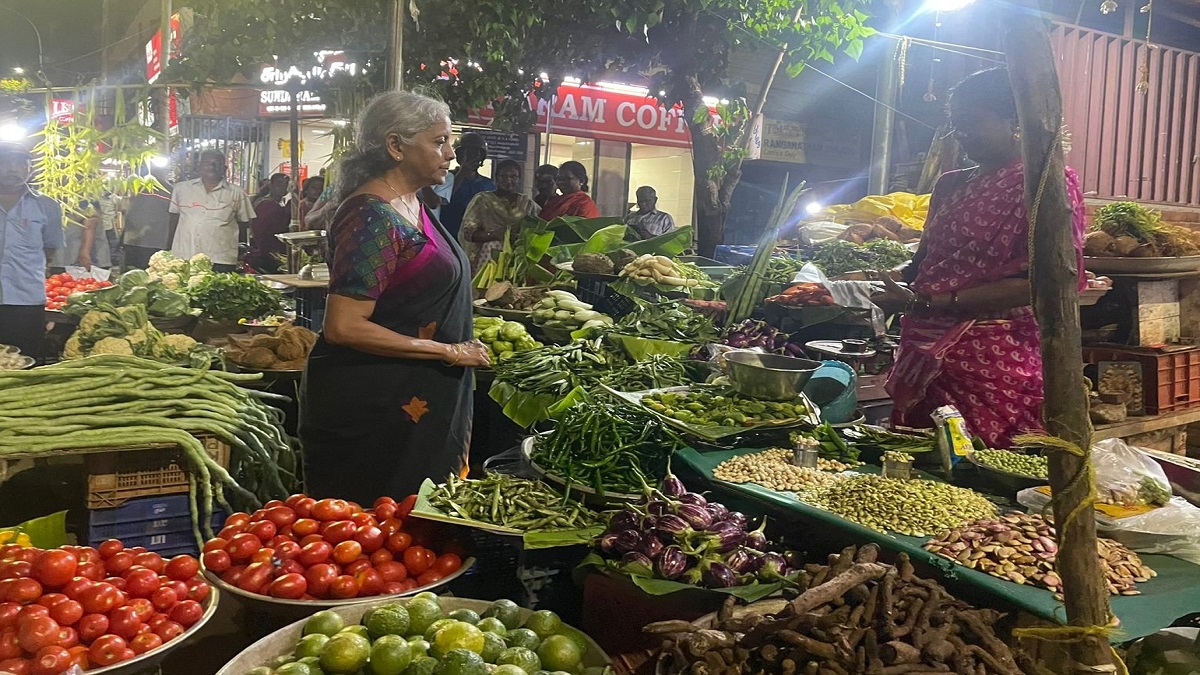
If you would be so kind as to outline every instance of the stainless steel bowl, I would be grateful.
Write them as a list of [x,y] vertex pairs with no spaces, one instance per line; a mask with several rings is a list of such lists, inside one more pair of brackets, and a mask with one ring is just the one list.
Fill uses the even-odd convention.
[[724,357],[728,367],[728,376],[735,389],[740,393],[749,397],[772,400],[791,400],[797,396],[814,373],[822,364],[817,361],[741,350],[728,352]]

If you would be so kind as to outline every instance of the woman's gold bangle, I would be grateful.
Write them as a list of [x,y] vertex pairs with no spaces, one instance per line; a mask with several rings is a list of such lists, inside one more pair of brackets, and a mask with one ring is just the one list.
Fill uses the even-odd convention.
[[461,360],[462,354],[462,348],[460,344],[454,344],[450,346],[454,354],[454,360],[447,365],[451,366],[455,366]]

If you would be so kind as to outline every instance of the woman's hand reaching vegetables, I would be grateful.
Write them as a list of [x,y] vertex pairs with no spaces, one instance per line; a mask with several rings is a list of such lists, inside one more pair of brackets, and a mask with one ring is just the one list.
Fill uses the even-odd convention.
[[884,285],[884,290],[872,294],[871,301],[886,312],[895,313],[902,311],[916,299],[916,294],[912,291],[899,285],[892,279],[890,274],[868,273],[869,278],[878,281],[882,281]]
[[465,342],[447,345],[447,353],[443,360],[446,365],[461,367],[485,367],[491,364],[487,346],[478,340],[473,340]]

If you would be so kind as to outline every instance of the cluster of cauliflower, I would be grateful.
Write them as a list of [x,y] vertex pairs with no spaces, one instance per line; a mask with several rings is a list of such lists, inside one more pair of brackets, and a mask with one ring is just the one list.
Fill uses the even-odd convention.
[[116,308],[104,306],[90,311],[81,318],[78,329],[67,341],[63,353],[64,360],[103,354],[133,355],[171,363],[202,361],[206,363],[211,360],[210,348],[200,345],[190,336],[179,334],[164,334],[149,323],[145,307],[140,304]]
[[197,254],[188,259],[179,258],[169,251],[159,251],[151,256],[147,270],[152,280],[160,280],[165,287],[171,290],[195,289],[213,270],[211,258],[202,253]]

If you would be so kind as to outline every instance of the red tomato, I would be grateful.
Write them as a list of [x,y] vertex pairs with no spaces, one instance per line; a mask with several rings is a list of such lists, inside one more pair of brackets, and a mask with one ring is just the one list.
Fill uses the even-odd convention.
[[169,620],[160,624],[153,632],[161,638],[164,642],[168,642],[173,639],[183,634],[184,629],[179,623]]
[[400,582],[386,582],[384,585],[383,595],[396,595],[404,592],[404,585]]
[[357,530],[357,526],[352,521],[346,520],[341,520],[328,523],[322,527],[321,534],[324,539],[332,544],[337,544],[352,539]]
[[79,644],[78,634],[74,628],[68,627],[60,627],[54,639],[53,644],[66,649],[73,647]]
[[344,574],[355,575],[362,570],[371,567],[370,560],[364,557],[360,557],[343,566]]
[[278,506],[276,507],[268,508],[265,515],[268,520],[275,524],[276,528],[282,528],[286,526],[291,525],[296,521],[298,517],[294,510],[286,506]]
[[98,581],[104,578],[107,572],[102,561],[89,561],[79,563],[76,568],[76,573],[77,577],[81,577],[95,581]]
[[303,497],[290,506],[296,513],[299,518],[312,518],[312,510],[316,502],[316,500],[310,497]]
[[236,527],[241,528],[249,524],[251,519],[250,515],[244,512],[236,512],[228,516],[224,524],[225,527]]
[[328,597],[332,583],[338,575],[338,571],[333,565],[326,563],[319,563],[308,568],[305,573],[305,577],[307,582],[307,592],[319,598],[323,598]]
[[351,513],[351,509],[350,505],[347,501],[339,499],[321,499],[311,506],[312,516],[316,519],[322,521],[333,521],[342,520],[348,517]]
[[128,606],[123,606],[116,608],[109,612],[109,628],[110,632],[119,636],[126,640],[131,640],[137,635],[142,622],[133,608]]
[[135,555],[133,561],[134,565],[144,567],[151,570],[157,574],[162,574],[165,568],[165,563],[160,554],[153,552],[143,552]]
[[292,530],[293,534],[302,537],[317,533],[320,528],[320,523],[314,519],[308,518],[301,518],[292,523]]
[[0,603],[0,631],[11,628],[15,628],[18,616],[21,606],[16,603],[10,602]]
[[374,511],[374,515],[377,520],[382,522],[382,521],[393,518],[397,512],[399,506],[393,502],[375,506]]
[[254,552],[250,559],[251,564],[260,562],[271,563],[274,559],[274,548],[264,547]]
[[18,622],[18,642],[24,651],[34,653],[43,647],[53,644],[59,630],[59,625],[48,616],[33,616]]
[[10,560],[0,564],[0,579],[11,579],[31,576],[33,565],[29,562],[18,560]]
[[32,563],[39,557],[42,552],[41,549],[31,548],[13,547],[5,554],[4,559],[22,561]]
[[262,547],[262,542],[254,535],[250,533],[240,533],[231,539],[226,550],[229,554],[232,561],[236,563],[248,561],[255,551]]
[[198,602],[203,602],[209,595],[211,591],[211,586],[206,582],[198,578],[194,583],[189,582],[187,598]]
[[225,550],[228,543],[228,541],[219,537],[215,537],[205,542],[205,543],[202,549],[202,553],[206,553],[215,550]]
[[294,539],[286,534],[282,533],[278,534],[265,544],[269,548],[273,549],[277,548],[281,544],[287,542],[294,542]]
[[308,544],[302,547],[296,559],[303,564],[310,567],[328,561],[333,553],[333,546],[327,542],[323,541],[319,541]]
[[45,551],[33,564],[33,576],[39,580],[44,586],[55,587],[60,587],[66,584],[75,576],[75,572],[78,562],[77,556],[73,553],[59,549]]
[[61,593],[47,593],[40,597],[36,602],[38,604],[48,608],[52,607],[58,603],[69,599],[67,596]]
[[371,554],[370,558],[372,565],[378,566],[381,563],[394,561],[394,557],[391,552],[384,548],[380,548]]
[[402,522],[394,516],[380,521],[379,527],[386,536],[390,536],[402,530]]
[[13,658],[0,662],[0,672],[8,673],[12,675],[32,675],[32,662],[26,659],[20,658]]
[[18,642],[17,631],[15,628],[6,628],[0,632],[0,661],[22,656],[23,652]]
[[158,612],[151,616],[145,623],[152,631],[158,627],[163,622],[169,621],[169,617],[164,613]]
[[385,561],[375,565],[375,569],[379,572],[385,582],[397,582],[402,581],[408,576],[407,571],[402,563],[394,561]]
[[284,501],[284,505],[290,508],[294,508],[297,502],[301,500],[306,498],[306,495],[300,493],[296,493],[288,496]]
[[30,578],[18,578],[11,581],[5,600],[22,604],[27,604],[33,602],[43,594],[43,587],[37,580]]
[[232,565],[229,553],[223,550],[208,551],[204,553],[202,558],[205,569],[217,574],[220,574],[227,570]]
[[71,666],[71,657],[66,648],[55,646],[47,646],[37,651],[33,659],[33,665],[31,673],[35,675],[59,675]]
[[444,575],[436,571],[431,569],[420,575],[417,578],[418,587],[428,586],[437,582],[444,578]]
[[97,549],[89,546],[78,547],[65,548],[73,552],[77,556],[79,563],[92,562],[100,563],[104,560]]
[[167,576],[174,580],[185,581],[195,576],[199,573],[199,563],[196,558],[190,555],[179,555],[172,558],[166,565],[164,569]]
[[122,577],[116,576],[118,577],[107,577],[101,581],[107,583],[117,589],[123,591],[125,587],[125,579]]
[[182,600],[173,607],[168,613],[170,620],[179,624],[185,627],[190,627],[199,621],[204,611],[202,606],[198,602],[190,600]]
[[324,538],[318,533],[305,536],[298,541],[301,547],[306,546],[311,543],[324,541]]
[[130,643],[130,648],[137,654],[143,654],[159,647],[163,645],[163,639],[152,632],[143,633],[135,637]]
[[83,645],[78,645],[67,650],[71,657],[71,665],[77,666],[82,670],[86,671],[90,666],[90,662],[88,656],[88,648]]
[[271,583],[267,593],[273,597],[288,599],[298,599],[306,593],[307,589],[307,581],[303,574],[295,573],[289,573],[278,577]]
[[377,595],[383,592],[385,581],[379,572],[373,568],[367,567],[354,574],[354,577],[359,586],[359,596],[370,596]]
[[360,544],[364,552],[370,554],[381,548],[386,541],[386,537],[380,528],[372,525],[360,527],[355,533],[354,540]]
[[402,592],[407,592],[417,588],[419,583],[413,577],[409,577],[400,582],[403,588]]
[[358,581],[353,576],[347,575],[340,575],[334,579],[330,586],[330,595],[334,598],[343,599],[356,597],[360,590]]
[[404,551],[403,562],[410,575],[418,576],[429,570],[436,558],[435,554],[430,550],[420,546],[413,546]]
[[24,606],[18,613],[17,618],[18,629],[23,622],[35,617],[49,617],[49,609],[41,605],[32,604]]
[[128,644],[121,637],[111,634],[105,634],[97,638],[89,647],[89,659],[92,664],[100,666],[112,665],[121,661]]
[[80,592],[78,600],[87,614],[96,613],[105,614],[120,604],[123,594],[110,584],[103,582],[98,582]]
[[82,606],[78,601],[68,599],[55,605],[50,608],[50,617],[63,626],[74,626],[82,617],[84,613]]
[[105,614],[93,613],[84,615],[77,624],[77,629],[80,639],[86,643],[90,643],[100,636],[108,632],[109,622],[108,618]]
[[302,548],[296,541],[287,540],[274,547],[275,551],[275,559],[281,561],[291,560],[297,558]]
[[379,523],[372,514],[364,512],[357,512],[352,514],[348,519],[358,527],[362,527],[370,525],[376,525]]
[[161,586],[158,574],[150,569],[138,567],[133,567],[125,577],[126,585],[124,590],[129,595],[136,598],[148,598]]
[[398,531],[388,537],[386,544],[387,548],[394,554],[399,554],[404,553],[412,546],[412,538],[410,534],[402,531]]
[[277,577],[285,574],[296,573],[303,574],[306,569],[298,560],[293,559],[276,563],[276,571],[275,573]]
[[356,541],[343,541],[333,548],[333,558],[335,562],[345,565],[357,560],[363,551],[363,546]]
[[263,590],[272,577],[274,569],[270,562],[256,562],[250,564],[240,576],[237,582],[237,587],[248,592],[259,593]]
[[436,559],[432,567],[433,570],[444,576],[447,576],[455,572],[461,567],[462,563],[461,557],[453,553],[446,553]]
[[220,539],[228,541],[238,534],[242,533],[245,527],[225,526],[218,533],[216,539]]
[[246,567],[245,565],[234,565],[220,575],[220,578],[227,583],[236,586],[239,579]]
[[143,598],[130,599],[126,606],[133,609],[135,614],[140,621],[144,622],[155,613],[155,608],[151,600]]
[[400,518],[403,519],[407,518],[415,506],[417,499],[417,495],[413,494],[406,497],[402,500],[399,503],[396,515]]
[[119,551],[104,561],[104,568],[110,576],[117,576],[122,574],[133,566],[133,554],[127,551]]
[[276,534],[277,529],[275,524],[268,520],[262,520],[251,524],[246,531],[258,538],[260,542],[265,543],[270,541]]

